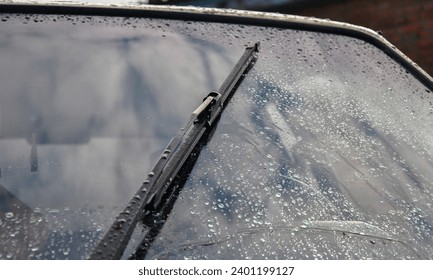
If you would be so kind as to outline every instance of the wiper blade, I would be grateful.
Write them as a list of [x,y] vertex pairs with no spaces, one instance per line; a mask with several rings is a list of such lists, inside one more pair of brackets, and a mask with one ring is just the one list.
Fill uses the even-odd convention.
[[223,83],[217,92],[210,92],[199,106],[192,114],[184,127],[180,129],[176,135],[169,143],[149,174],[147,178],[123,211],[118,216],[115,221],[90,255],[90,259],[120,259],[125,249],[135,227],[144,210],[149,208],[156,209],[160,206],[161,201],[171,183],[200,139],[203,134],[213,125],[225,106],[229,98],[234,92],[242,80],[242,76],[252,67],[257,59],[257,54],[260,48],[260,43],[258,42],[251,46],[246,48],[244,53]]

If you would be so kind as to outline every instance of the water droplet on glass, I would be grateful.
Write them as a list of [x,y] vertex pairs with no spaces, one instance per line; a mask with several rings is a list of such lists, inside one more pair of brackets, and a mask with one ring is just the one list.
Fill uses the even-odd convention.
[[7,212],[6,214],[5,212],[5,217],[8,219],[10,219],[14,217],[14,214],[11,212]]
[[51,209],[47,212],[51,214],[55,214],[59,213],[59,210],[58,209]]

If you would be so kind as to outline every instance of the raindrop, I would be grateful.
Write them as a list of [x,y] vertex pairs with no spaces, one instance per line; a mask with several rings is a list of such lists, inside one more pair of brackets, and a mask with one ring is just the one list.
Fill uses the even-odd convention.
[[224,204],[220,203],[219,202],[218,207],[222,209],[223,207],[224,209]]
[[116,221],[116,225],[115,228],[117,229],[121,229],[126,222],[126,220],[124,219],[119,219]]
[[155,175],[154,172],[150,172],[148,175],[149,177],[153,177]]
[[58,209],[51,209],[47,212],[51,214],[55,214],[59,213],[59,210]]
[[14,214],[11,212],[7,212],[6,214],[5,212],[5,217],[8,219],[10,219],[14,217]]

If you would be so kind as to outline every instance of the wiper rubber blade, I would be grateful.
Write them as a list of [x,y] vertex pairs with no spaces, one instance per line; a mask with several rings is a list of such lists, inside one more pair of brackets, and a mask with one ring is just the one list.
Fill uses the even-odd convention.
[[217,92],[211,92],[205,97],[203,101],[192,114],[184,127],[180,129],[176,135],[169,143],[149,174],[147,178],[123,211],[117,217],[115,221],[92,252],[89,259],[119,259],[121,258],[133,231],[145,209],[158,209],[162,199],[171,183],[179,171],[206,130],[211,128],[217,118],[221,113],[227,102],[229,97],[233,94],[242,80],[243,75],[252,67],[257,59],[257,55],[260,48],[260,43],[258,42],[253,45],[246,48],[244,53],[225,80]]

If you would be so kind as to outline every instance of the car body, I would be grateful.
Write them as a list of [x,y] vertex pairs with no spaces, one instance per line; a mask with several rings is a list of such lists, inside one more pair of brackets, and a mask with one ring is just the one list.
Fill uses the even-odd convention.
[[262,44],[257,61],[239,85],[216,124],[203,137],[170,187],[163,206],[143,212],[121,258],[159,259],[433,259],[433,207],[433,135],[433,82],[431,77],[377,33],[362,27],[318,19],[268,13],[187,7],[32,4],[1,4],[0,51],[0,134],[1,240],[0,259],[86,259],[91,255],[120,213],[128,213],[135,194],[168,143],[208,93],[217,89],[247,46],[258,41]]

